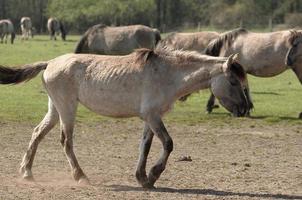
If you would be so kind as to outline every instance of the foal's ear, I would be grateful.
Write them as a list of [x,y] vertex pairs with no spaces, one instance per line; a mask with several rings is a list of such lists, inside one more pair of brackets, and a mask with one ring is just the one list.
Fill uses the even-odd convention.
[[225,73],[229,73],[231,69],[232,63],[236,61],[238,58],[238,54],[233,54],[229,56],[227,60],[223,65],[223,72]]
[[235,54],[233,54],[227,59],[226,64],[223,68],[224,73],[226,73],[228,75],[234,74],[235,75],[242,81],[246,79],[246,73],[244,69],[240,64],[238,60],[239,60],[239,54],[237,53]]

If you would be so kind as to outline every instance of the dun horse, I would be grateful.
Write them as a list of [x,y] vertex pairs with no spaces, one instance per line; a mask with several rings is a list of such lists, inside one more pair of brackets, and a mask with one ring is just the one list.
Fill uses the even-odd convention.
[[13,44],[14,43],[15,35],[14,25],[13,24],[10,20],[6,19],[4,20],[0,20],[0,33],[1,43],[3,43],[3,40],[4,38],[4,42],[7,43],[8,35],[11,35],[10,40],[11,38],[11,44]]
[[23,41],[24,39],[27,40],[30,38],[28,37],[33,37],[32,30],[32,23],[30,18],[28,17],[22,17],[20,22],[21,26],[22,38]]
[[56,40],[56,34],[59,34],[60,32],[62,40],[66,41],[66,30],[62,22],[58,20],[55,18],[49,18],[47,24],[47,26],[50,36],[51,41],[52,39]]
[[154,49],[156,45],[161,38],[159,31],[146,26],[140,25],[136,25],[115,27],[111,27],[104,25],[100,24],[92,27],[87,30],[80,40],[75,49],[75,53],[91,53],[107,55],[126,55],[134,51],[134,49],[143,48]]
[[[292,30],[267,33],[258,33],[250,32],[244,29],[236,29],[231,31],[230,31],[223,34],[209,44],[206,50],[206,54],[214,56],[227,56],[236,53],[240,54],[239,62],[241,63],[247,73],[259,77],[273,77],[283,72],[288,69],[292,69],[302,84],[302,32]],[[215,97],[212,95],[208,102],[207,111],[211,113]],[[246,92],[248,97],[248,92]]]
[[166,38],[160,41],[159,45],[168,47],[172,49],[195,51],[196,51],[203,54],[210,41],[217,38],[220,34],[216,32],[212,32],[202,31],[204,32],[188,33],[173,33],[169,34]]
[[[162,117],[171,107],[178,98],[194,91],[211,87],[212,91],[227,109],[240,115],[244,115],[247,110],[247,101],[240,82],[246,75],[242,67],[236,60],[233,55],[228,58],[218,58],[180,51],[169,51],[162,49],[151,50],[141,49],[127,56],[104,56],[92,54],[67,54],[46,62],[40,62],[19,68],[0,67],[0,84],[17,84],[31,79],[38,75],[41,71],[45,70],[42,76],[42,82],[49,96],[48,111],[41,123],[35,128],[29,146],[21,164],[20,171],[25,179],[32,179],[32,166],[38,145],[48,132],[60,121],[61,135],[61,142],[72,170],[74,179],[87,184],[88,180],[77,161],[73,148],[73,132],[77,107],[79,102],[98,114],[114,117],[140,117],[145,123],[136,173],[137,180],[143,187],[153,188],[156,181],[164,170],[169,156],[173,149],[173,142],[162,121]],[[145,169],[148,155],[154,134],[158,137],[163,147],[163,152],[157,162],[151,169],[148,176]]]

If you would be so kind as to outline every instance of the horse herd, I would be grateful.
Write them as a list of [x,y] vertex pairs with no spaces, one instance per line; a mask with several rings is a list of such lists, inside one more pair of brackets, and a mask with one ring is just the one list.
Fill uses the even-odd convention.
[[[80,183],[90,183],[78,162],[73,149],[73,132],[77,107],[79,103],[99,114],[112,117],[138,117],[144,121],[145,125],[141,142],[139,158],[136,171],[136,179],[142,187],[153,188],[156,181],[164,170],[169,156],[173,149],[173,142],[161,119],[165,113],[170,110],[175,101],[196,91],[207,88],[211,89],[212,95],[207,106],[208,113],[212,111],[215,97],[229,111],[235,116],[247,116],[253,107],[246,73],[261,77],[270,77],[281,73],[287,69],[292,69],[302,84],[302,32],[294,30],[282,31],[270,33],[253,33],[241,28],[224,33],[210,32],[188,33],[174,33],[161,40],[159,31],[146,26],[138,25],[115,27],[100,25],[94,26],[87,30],[78,43],[75,49],[75,53],[63,55],[48,61],[43,61],[14,68],[0,66],[0,84],[16,84],[32,79],[42,71],[42,82],[48,94],[48,111],[44,118],[34,130],[26,153],[21,164],[20,172],[24,179],[34,179],[31,170],[38,145],[48,132],[60,121],[61,143],[72,170],[73,178]],[[162,144],[163,150],[158,160],[147,176],[146,169],[147,159],[154,134],[158,137]],[[60,30],[65,39],[66,32],[61,23],[49,20],[48,27],[54,27],[50,32],[55,35],[56,30]],[[27,27],[25,18],[21,26]],[[29,31],[24,37],[31,36]]]
[[[9,36],[10,35],[11,44],[13,44],[15,39],[16,33],[14,25],[11,20],[7,19],[2,19],[4,20],[0,20],[0,35],[1,43],[5,42],[6,44]],[[50,39],[52,39],[56,40],[56,34],[60,33],[63,40],[65,40],[66,36],[66,31],[64,26],[60,20],[52,17],[48,19],[47,24],[47,28],[50,35]],[[34,32],[35,28],[32,26],[32,22],[30,17],[22,17],[20,21],[21,35],[22,33],[21,40],[27,40],[31,37],[32,39],[34,36]]]

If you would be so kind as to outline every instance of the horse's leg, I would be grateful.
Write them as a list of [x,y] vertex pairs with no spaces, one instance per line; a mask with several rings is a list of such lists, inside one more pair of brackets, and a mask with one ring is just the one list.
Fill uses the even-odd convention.
[[5,34],[5,44],[7,44],[8,34]]
[[[72,170],[72,174],[75,180],[79,182],[80,183],[82,182],[87,183],[89,182],[86,176],[80,167],[80,166],[75,155],[73,148],[73,132],[76,113],[77,107],[77,103],[76,99],[74,100],[68,101],[62,100],[57,107],[58,107],[58,111],[60,116],[61,130],[61,143],[63,147],[67,158]],[[66,104],[63,103],[64,101],[67,102]]]
[[38,145],[40,142],[44,137],[57,123],[59,119],[58,113],[52,102],[50,98],[49,97],[48,110],[48,111],[44,118],[41,122],[34,130],[33,134],[26,153],[23,158],[23,160],[21,164],[20,172],[25,179],[32,179],[32,174],[31,170],[35,155]]
[[210,114],[212,111],[214,107],[215,99],[215,97],[211,91],[211,95],[207,103],[206,110],[206,112]]
[[163,150],[159,159],[155,165],[151,168],[148,176],[148,180],[149,184],[144,185],[149,188],[154,188],[154,184],[164,170],[165,169],[168,158],[173,149],[173,143],[172,139],[169,135],[160,117],[161,116],[153,116],[147,120],[147,122],[153,132],[160,140],[163,146]]
[[146,173],[146,165],[147,159],[152,142],[152,141],[154,134],[146,122],[145,125],[143,135],[140,146],[140,151],[139,160],[137,165],[136,174],[136,178],[139,183],[144,187],[151,187],[147,184],[149,184],[148,179]]
[[302,85],[302,66],[298,66],[293,68],[292,69],[296,75]]
[[[298,66],[294,68],[292,68],[292,69],[296,75],[302,85],[302,66],[300,66],[302,65]],[[299,119],[302,119],[302,112],[300,112],[299,117]]]

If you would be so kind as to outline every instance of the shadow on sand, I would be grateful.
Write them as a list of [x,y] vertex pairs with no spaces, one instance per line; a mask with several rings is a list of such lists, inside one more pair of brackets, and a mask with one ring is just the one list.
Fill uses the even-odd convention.
[[[221,197],[230,197],[234,196],[245,197],[254,197],[263,199],[267,198],[284,199],[302,199],[302,196],[293,195],[279,194],[259,193],[239,192],[223,191],[211,189],[182,189],[159,187],[159,188],[148,190],[150,192],[174,193],[185,194],[186,194],[209,195]],[[130,186],[124,185],[109,185],[108,188],[111,188],[112,191],[121,192],[133,191],[140,192],[146,191],[146,189],[139,187]]]

